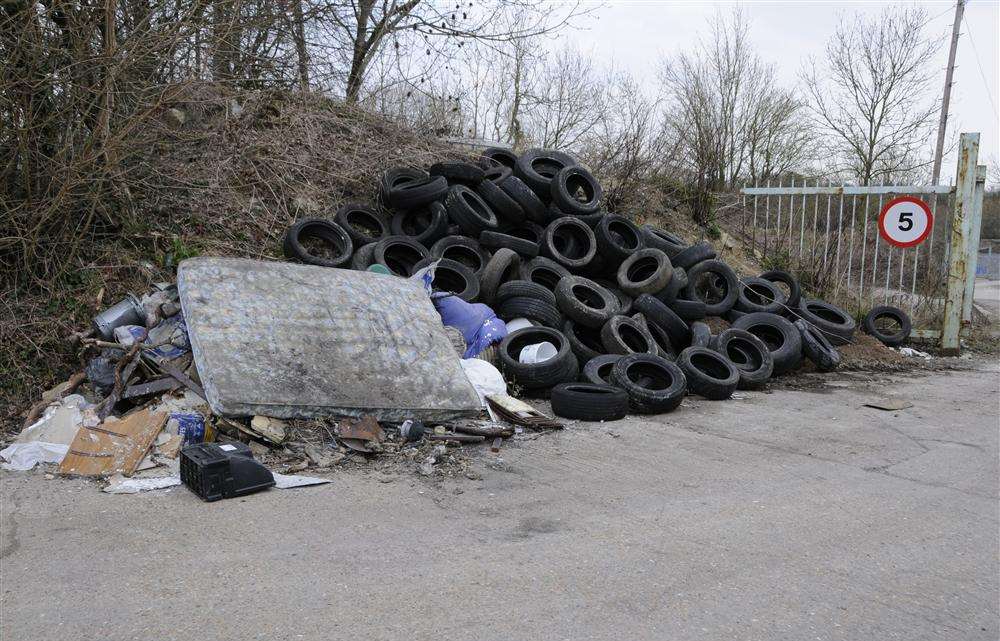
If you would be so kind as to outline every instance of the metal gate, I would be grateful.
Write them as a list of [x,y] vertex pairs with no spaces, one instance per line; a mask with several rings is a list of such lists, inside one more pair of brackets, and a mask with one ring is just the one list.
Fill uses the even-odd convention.
[[[747,187],[741,190],[742,204],[738,228],[758,260],[767,267],[787,269],[797,275],[804,288],[861,316],[874,306],[888,304],[908,311],[914,322],[914,336],[941,340],[941,348],[957,352],[961,325],[970,323],[986,167],[977,165],[979,134],[962,134],[955,185],[881,185],[867,186],[795,183]],[[922,244],[909,248],[897,248],[881,239],[878,229],[878,217],[884,203],[904,194],[921,198],[929,205],[934,219],[931,234]]]

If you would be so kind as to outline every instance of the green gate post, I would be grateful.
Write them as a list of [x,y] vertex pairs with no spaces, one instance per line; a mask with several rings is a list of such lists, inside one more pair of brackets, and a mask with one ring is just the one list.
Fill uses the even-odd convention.
[[958,355],[960,348],[960,335],[965,292],[967,282],[970,251],[978,251],[978,247],[971,248],[970,243],[973,233],[972,227],[973,223],[980,133],[962,133],[960,141],[954,209],[951,226],[948,278],[940,345],[942,353],[946,355]]
[[971,325],[974,299],[975,282],[978,263],[978,256],[980,239],[986,176],[987,176],[987,166],[978,164],[974,200],[972,211],[971,234],[969,242],[970,252],[968,256],[966,285],[964,294],[963,311],[962,317],[964,325]]

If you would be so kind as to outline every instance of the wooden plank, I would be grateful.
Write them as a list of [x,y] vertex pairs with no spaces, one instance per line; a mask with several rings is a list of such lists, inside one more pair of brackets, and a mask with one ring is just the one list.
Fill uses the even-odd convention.
[[129,476],[134,472],[167,420],[169,413],[163,412],[152,413],[148,408],[116,421],[106,421],[96,427],[81,427],[60,467],[60,473],[88,476],[104,476],[119,473]]

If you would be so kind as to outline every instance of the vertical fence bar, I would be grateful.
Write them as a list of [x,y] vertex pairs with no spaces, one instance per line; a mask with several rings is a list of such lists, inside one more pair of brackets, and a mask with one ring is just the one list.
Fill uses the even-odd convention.
[[[753,196],[753,224],[752,235],[751,250],[752,254],[756,255],[757,247],[757,230],[758,218],[757,213],[758,197],[755,193]],[[754,187],[759,187],[759,181],[754,181]]]
[[[878,267],[878,263],[880,239],[879,233],[878,235],[877,230],[873,230],[874,248],[874,255],[872,267],[871,281],[872,295],[874,297],[875,282]],[[874,223],[877,228],[878,222],[878,213],[881,211],[883,203],[884,195],[880,194],[878,205],[874,219]],[[884,181],[880,181],[880,185],[881,187]]]
[[868,210],[870,194],[865,194],[864,209],[862,214],[863,230],[863,234],[861,256],[861,263],[859,267],[859,296],[858,303],[860,307],[864,291],[864,279],[865,281],[864,270],[866,261],[868,229]]
[[[775,253],[780,242],[781,224],[781,212],[782,198],[780,194],[777,196],[778,206],[776,216],[776,223],[775,230],[776,228],[775,248],[771,253]],[[791,181],[791,186],[794,186],[794,177]],[[781,182],[779,179],[779,187]]]
[[[818,178],[816,182],[817,192],[814,199],[814,214],[812,227],[813,231],[812,243],[810,249],[810,258],[809,256],[810,269],[815,270],[817,224],[818,220],[819,203],[820,197],[818,191],[820,185],[820,181]],[[803,233],[804,231],[805,208],[803,211]],[[800,238],[804,235],[801,231],[800,233]],[[801,253],[801,242],[800,244],[800,255]]]
[[957,355],[960,350],[960,334],[965,291],[967,276],[969,244],[972,234],[972,214],[975,198],[980,133],[962,133],[960,140],[959,159],[956,182],[955,203],[952,220],[948,269],[948,284],[944,307],[944,315],[941,336],[941,350],[946,355]]
[[823,267],[823,271],[826,272],[828,263],[829,235],[830,233],[830,218],[832,202],[832,194],[828,194],[827,199],[827,203],[824,234]]
[[[911,317],[914,317],[914,311],[916,303],[915,288],[918,269],[920,246],[918,245],[914,257],[911,284],[911,296],[909,313]],[[936,219],[937,215],[937,206],[938,194],[934,193],[931,208],[932,217]],[[928,248],[928,264],[933,260],[929,249]],[[933,229],[931,235],[931,240],[933,240]]]
[[[770,211],[770,194],[768,194],[765,199],[765,220],[763,244],[763,248],[762,255],[765,256],[767,255],[768,242],[770,234],[769,231],[770,223],[770,219],[769,215]],[[771,186],[770,178],[767,182],[767,187]]]
[[[839,208],[837,228],[837,241],[835,253],[835,261],[834,274],[839,276],[835,280],[835,293],[839,293],[839,282],[841,249],[842,245],[843,227],[844,194],[841,190],[839,201]],[[849,274],[848,276],[848,284],[849,282]]]
[[855,244],[856,228],[856,205],[858,200],[858,196],[852,196],[851,215],[851,236],[849,250],[848,264],[847,283],[849,288],[851,284],[851,280],[853,265],[854,248]]

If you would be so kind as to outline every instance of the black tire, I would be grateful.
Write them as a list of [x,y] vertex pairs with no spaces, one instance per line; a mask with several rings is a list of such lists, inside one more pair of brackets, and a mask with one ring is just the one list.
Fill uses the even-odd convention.
[[669,306],[679,317],[688,322],[690,322],[704,319],[707,315],[705,302],[698,300],[688,300],[678,298]]
[[392,190],[397,190],[409,183],[414,183],[424,181],[431,177],[425,170],[411,167],[396,167],[385,171],[380,178],[379,183],[379,196],[381,203],[385,206],[390,206],[390,198]]
[[398,212],[391,218],[390,227],[393,235],[401,235],[410,237],[428,248],[446,235],[449,222],[447,210],[440,202],[433,202],[426,206],[408,211]]
[[[577,165],[561,169],[550,183],[552,204],[562,211],[570,215],[581,216],[593,214],[599,211],[603,194],[601,186],[591,173],[581,166]],[[582,194],[581,200],[577,194]]]
[[445,199],[445,205],[451,220],[461,228],[464,234],[474,238],[478,237],[481,232],[488,230],[496,230],[499,226],[499,222],[494,212],[474,191],[463,185],[456,185],[451,187]]
[[540,246],[544,236],[545,228],[538,224],[530,221],[524,221],[518,223],[510,224],[501,226],[500,231],[505,234],[526,240]]
[[[532,327],[522,329],[511,333],[501,341],[498,351],[500,368],[511,381],[526,389],[548,388],[560,383],[574,381],[578,375],[579,369],[577,360],[570,350],[568,342],[561,332],[547,327]],[[530,364],[523,364],[518,361],[522,349],[529,345],[544,341],[552,343],[557,349],[556,356],[540,363]]]
[[517,159],[517,154],[512,150],[507,148],[491,147],[484,150],[480,156],[479,163],[482,168],[488,170],[494,167],[501,166],[512,169],[516,163]]
[[619,314],[621,310],[618,300],[609,291],[590,280],[579,276],[569,276],[561,279],[555,290],[555,294],[558,308],[569,318],[582,325],[595,328],[601,327],[612,317]]
[[748,314],[746,312],[740,311],[734,308],[726,312],[722,317],[731,324],[735,322],[738,319]]
[[613,214],[609,214],[602,217],[594,230],[598,249],[601,255],[616,267],[636,251],[644,248],[644,239],[642,233],[633,223],[623,216]]
[[671,309],[659,300],[647,294],[642,294],[633,301],[633,309],[643,314],[647,321],[661,326],[668,335],[675,351],[679,351],[690,344],[690,330],[687,324]]
[[507,194],[521,207],[527,219],[537,223],[544,224],[546,221],[546,206],[531,189],[525,184],[516,175],[511,175],[499,183],[500,188]]
[[490,259],[491,255],[487,250],[483,249],[475,239],[454,235],[444,237],[435,243],[430,249],[431,256],[439,258],[447,258],[468,266],[477,276],[481,276],[483,270]]
[[677,364],[686,376],[689,391],[711,400],[724,400],[730,398],[737,387],[740,379],[739,372],[733,364],[723,355],[706,347],[696,347],[692,346],[682,351],[677,360]]
[[534,148],[528,150],[519,156],[513,169],[514,175],[522,181],[543,201],[548,202],[551,198],[551,182],[562,169],[576,165],[576,160],[564,153],[555,150]]
[[501,248],[491,258],[480,275],[480,299],[488,305],[492,304],[497,289],[501,283],[518,278],[521,261],[519,256],[510,249]]
[[629,398],[630,407],[637,413],[650,414],[667,413],[677,408],[683,399],[687,389],[687,380],[682,370],[675,364],[658,356],[646,354],[633,354],[622,357],[613,367],[611,376],[614,385],[625,390]]
[[761,339],[767,346],[773,361],[773,375],[778,376],[794,369],[800,364],[802,356],[802,345],[799,330],[786,318],[771,313],[752,313],[739,318],[732,324],[732,328],[745,330]]
[[594,229],[600,221],[606,215],[603,211],[599,211],[589,214],[581,215],[565,212],[559,208],[554,204],[550,204],[546,211],[547,221],[550,222],[562,217],[571,216],[586,224],[590,228]]
[[596,244],[594,232],[587,225],[572,217],[564,217],[554,221],[546,228],[541,247],[541,253],[557,262],[570,270],[581,270],[589,264],[596,254]]
[[679,237],[671,233],[647,224],[642,226],[641,230],[643,235],[646,247],[650,247],[659,249],[672,258],[682,251],[688,245],[685,241]]
[[706,242],[700,242],[686,248],[675,255],[672,259],[672,264],[688,270],[695,264],[716,258],[716,253],[710,244]]
[[356,250],[350,262],[350,268],[354,270],[365,271],[372,263],[374,259],[374,252],[376,243],[372,242],[362,246]]
[[411,175],[397,174],[395,178],[389,179],[390,170],[383,179],[382,193],[384,194],[384,202],[394,209],[399,210],[406,210],[416,208],[444,198],[448,192],[448,181],[442,176],[419,178],[415,178]]
[[390,219],[366,205],[355,203],[349,203],[339,208],[335,215],[334,220],[350,237],[356,249],[364,245],[375,242],[391,234],[391,228]]
[[389,271],[398,276],[409,277],[415,271],[416,265],[429,256],[429,251],[422,245],[411,238],[404,236],[389,236],[376,243],[372,263],[384,265]]
[[682,268],[674,266],[673,271],[673,275],[665,288],[659,292],[654,293],[655,297],[668,306],[676,300],[683,288],[687,286],[688,280],[686,271]]
[[[687,269],[688,283],[684,290],[683,298],[694,301],[700,301],[705,304],[705,316],[721,316],[735,305],[739,292],[738,280],[733,270],[725,263],[719,260],[710,259],[698,263]],[[715,288],[721,288],[722,292],[715,293]],[[712,285],[711,290],[707,285]]]
[[551,395],[552,412],[559,417],[593,422],[618,420],[624,418],[627,414],[629,406],[628,396],[624,390],[608,385],[598,385],[586,383],[564,383],[553,388]]
[[517,279],[507,281],[502,283],[498,286],[494,295],[494,303],[499,304],[510,298],[520,297],[533,298],[546,303],[554,307],[556,304],[554,293],[543,286],[526,280]]
[[767,279],[750,277],[742,279],[739,285],[739,295],[737,300],[736,309],[745,313],[764,312],[782,315],[786,311],[787,297],[783,290],[773,281]]
[[[352,240],[345,230],[334,222],[323,219],[307,219],[296,222],[287,229],[283,242],[283,251],[286,258],[299,260],[303,263],[327,267],[342,267],[350,262],[354,249]],[[311,252],[303,243],[307,242],[311,245],[318,242],[325,248],[323,255]]]
[[827,372],[835,370],[841,362],[841,356],[839,352],[822,333],[800,318],[793,323],[800,333],[803,353],[816,367],[820,372]]
[[618,268],[617,277],[617,282],[623,291],[632,296],[637,296],[641,294],[654,294],[661,291],[668,286],[673,276],[673,268],[667,255],[659,249],[651,248],[645,248],[635,252],[624,260]]
[[555,329],[563,329],[564,319],[555,306],[535,298],[525,297],[511,297],[494,306],[496,314],[506,322],[518,318],[524,318],[538,324]]
[[851,343],[856,326],[854,318],[840,308],[824,301],[813,299],[801,298],[797,312],[798,316],[825,334],[830,343],[835,346],[841,346]]
[[760,278],[779,284],[783,284],[790,290],[786,296],[786,304],[794,310],[798,308],[801,297],[801,288],[797,279],[788,272],[783,270],[771,270],[760,274]]
[[485,180],[475,187],[476,193],[483,199],[496,215],[498,219],[506,223],[519,223],[525,220],[525,213],[522,207],[509,195],[500,188],[497,184],[490,180]]
[[677,355],[669,334],[660,324],[652,321],[644,315],[641,315],[645,322],[647,330],[654,340],[657,346],[657,354],[662,357],[671,361],[675,360]]
[[480,183],[485,179],[484,171],[481,167],[464,162],[441,162],[433,164],[429,169],[430,176],[442,176],[451,184],[457,183],[472,187],[474,187]]
[[600,355],[587,361],[582,370],[581,379],[586,382],[602,385],[608,385],[617,386],[613,383],[611,374],[614,366],[624,356],[619,354],[609,354],[605,355]]
[[605,354],[605,349],[601,339],[601,333],[599,329],[585,326],[570,320],[566,320],[562,328],[563,332],[570,344],[571,349],[581,363],[585,365],[593,359]]
[[[912,330],[912,323],[910,317],[899,308],[888,306],[879,306],[872,309],[864,318],[862,326],[865,332],[874,337],[884,344],[891,347],[897,347],[907,340]],[[885,327],[879,325],[879,322],[889,321],[898,326],[895,330],[886,331]]]
[[414,273],[436,261],[438,262],[433,280],[431,284],[433,291],[451,293],[468,302],[474,302],[479,294],[479,280],[469,267],[453,260],[430,257],[422,260],[414,267]]
[[494,249],[506,248],[512,250],[524,259],[531,259],[538,255],[539,245],[528,240],[509,235],[495,231],[484,231],[479,236],[479,241],[482,246]]
[[649,332],[644,323],[627,316],[619,315],[611,318],[601,329],[601,339],[607,353],[627,354],[638,353],[645,353],[658,356],[659,351],[655,341]]
[[711,328],[705,323],[696,321],[690,325],[691,335],[691,347],[708,347],[711,345],[713,337],[711,332]]
[[774,363],[768,346],[758,337],[743,329],[731,328],[720,333],[713,342],[713,349],[727,358],[739,371],[740,380],[737,389],[758,389],[764,386],[773,374]]
[[630,315],[632,310],[633,297],[620,290],[616,283],[612,283],[611,281],[597,278],[593,278],[594,282],[603,287],[613,294],[618,300],[621,306],[621,315]]
[[520,274],[521,279],[539,284],[548,289],[554,293],[559,281],[563,278],[572,275],[566,268],[552,260],[544,257],[540,256],[522,263]]

